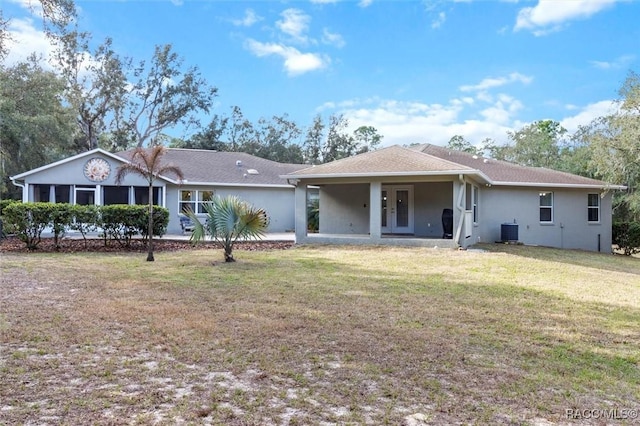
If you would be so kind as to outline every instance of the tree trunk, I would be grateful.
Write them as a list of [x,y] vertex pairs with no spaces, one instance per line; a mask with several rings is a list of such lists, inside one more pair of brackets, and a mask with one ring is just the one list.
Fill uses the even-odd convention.
[[146,261],[154,261],[153,244],[153,188],[152,183],[149,186],[149,207],[148,230],[148,239],[147,243],[148,247],[148,255]]

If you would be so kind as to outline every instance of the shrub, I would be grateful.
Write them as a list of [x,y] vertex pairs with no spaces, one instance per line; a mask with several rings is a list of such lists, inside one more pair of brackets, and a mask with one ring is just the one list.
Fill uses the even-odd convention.
[[20,203],[20,200],[8,199],[0,200],[0,239],[4,237],[10,233],[15,233],[13,227],[4,220],[3,213],[5,208],[9,205],[15,203]]
[[97,230],[99,220],[100,216],[98,207],[94,205],[72,205],[71,208],[73,219],[69,226],[69,229],[80,232],[83,238],[85,245],[85,249],[87,246],[87,241],[86,236],[89,232],[93,232]]
[[44,230],[51,222],[52,212],[55,208],[55,204],[43,202],[35,203],[12,203],[6,206],[3,211],[4,217],[8,224],[14,228],[18,238],[24,242],[29,250],[35,250],[41,241],[41,235]]
[[[109,205],[100,207],[100,217],[99,224],[103,231],[103,235],[106,245],[108,240],[114,240],[125,246],[129,246],[132,238],[136,235],[142,235],[146,240],[147,236],[148,218],[148,206],[138,205]],[[169,218],[169,211],[165,208],[154,206],[154,235],[161,236],[165,234]]]
[[58,204],[53,204],[54,207],[50,210],[50,224],[54,233],[54,242],[57,250],[60,248],[60,237],[64,236],[65,232],[70,226],[73,221],[72,207],[74,206],[67,203],[60,203]]
[[618,249],[622,250],[625,255],[629,256],[633,254],[640,253],[640,223],[636,222],[617,222],[613,224],[612,238],[613,243]]

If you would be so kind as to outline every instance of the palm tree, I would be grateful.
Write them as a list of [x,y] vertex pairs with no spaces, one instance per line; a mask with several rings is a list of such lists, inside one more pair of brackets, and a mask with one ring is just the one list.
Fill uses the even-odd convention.
[[232,252],[234,244],[240,239],[244,240],[251,239],[260,239],[264,234],[268,226],[268,218],[265,211],[257,208],[235,196],[229,196],[225,197],[215,196],[211,202],[203,204],[206,215],[206,220],[204,225],[192,210],[187,213],[194,223],[194,229],[191,236],[191,242],[196,243],[204,239],[207,235],[224,250],[225,262],[235,262]]
[[145,179],[149,184],[148,203],[149,201],[148,236],[147,246],[148,252],[147,261],[154,261],[153,246],[153,182],[161,175],[172,174],[176,176],[180,183],[184,177],[182,170],[178,167],[170,164],[162,164],[161,160],[167,149],[159,144],[149,149],[137,147],[132,154],[131,161],[118,167],[115,178],[116,184],[120,185],[125,176],[132,173]]

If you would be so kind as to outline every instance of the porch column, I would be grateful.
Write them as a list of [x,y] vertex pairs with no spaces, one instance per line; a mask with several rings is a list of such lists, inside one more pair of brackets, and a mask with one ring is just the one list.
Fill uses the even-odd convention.
[[33,200],[33,186],[25,182],[23,187],[22,190],[22,201],[25,203],[30,201]]
[[296,243],[301,243],[305,241],[307,234],[307,185],[299,182],[295,188],[295,231]]
[[381,208],[381,189],[382,185],[381,182],[370,182],[370,209],[369,230],[371,239],[381,239],[382,235],[381,227],[382,225]]
[[56,202],[56,189],[54,184],[50,185],[49,202],[54,203]]

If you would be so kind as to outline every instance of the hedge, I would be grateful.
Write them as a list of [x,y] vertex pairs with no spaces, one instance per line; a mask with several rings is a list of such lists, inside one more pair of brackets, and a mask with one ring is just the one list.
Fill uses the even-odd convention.
[[[103,238],[106,245],[110,241],[116,241],[123,245],[129,245],[132,238],[139,234],[146,241],[148,222],[148,206],[140,205],[125,205],[89,206],[42,202],[32,203],[18,203],[2,204],[2,220],[15,231],[16,235],[24,242],[29,250],[35,250],[41,241],[42,232],[49,226],[53,231],[55,244],[59,249],[60,239],[68,229],[80,232],[85,240],[88,233],[101,229]],[[169,217],[169,213],[166,208],[154,206],[154,236],[161,236],[166,233]]]
[[629,256],[640,252],[640,222],[615,222],[613,225],[612,240],[613,244],[617,246],[625,255]]

